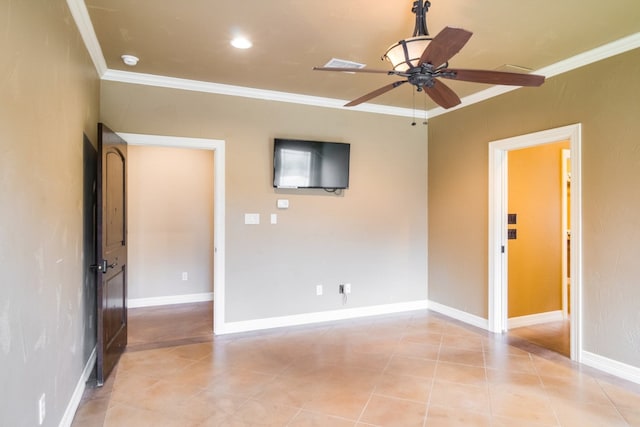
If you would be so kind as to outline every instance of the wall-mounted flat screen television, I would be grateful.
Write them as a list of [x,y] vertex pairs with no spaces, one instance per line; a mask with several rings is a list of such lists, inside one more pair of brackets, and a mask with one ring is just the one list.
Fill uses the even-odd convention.
[[274,170],[273,187],[278,188],[319,188],[331,190],[346,189],[349,185],[350,143],[327,142],[275,138],[274,143],[274,156],[273,160]]

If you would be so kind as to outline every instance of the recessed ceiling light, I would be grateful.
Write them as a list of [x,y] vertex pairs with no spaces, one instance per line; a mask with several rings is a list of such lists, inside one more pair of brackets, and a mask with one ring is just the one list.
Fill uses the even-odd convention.
[[246,38],[244,37],[236,37],[231,41],[231,45],[236,48],[241,49],[247,49],[252,47],[252,42]]
[[122,55],[121,58],[126,65],[134,67],[139,61],[139,58],[135,56],[126,54],[124,55]]

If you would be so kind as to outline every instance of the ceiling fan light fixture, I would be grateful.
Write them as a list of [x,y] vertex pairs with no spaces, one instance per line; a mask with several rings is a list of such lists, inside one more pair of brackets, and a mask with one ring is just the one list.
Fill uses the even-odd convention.
[[401,40],[389,48],[382,57],[383,60],[387,60],[392,64],[393,70],[403,72],[418,66],[422,54],[432,38],[425,35],[422,35]]

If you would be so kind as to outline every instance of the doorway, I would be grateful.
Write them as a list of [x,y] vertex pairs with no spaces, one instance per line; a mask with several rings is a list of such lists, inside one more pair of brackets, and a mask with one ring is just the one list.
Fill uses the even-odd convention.
[[225,310],[225,226],[225,141],[219,140],[138,134],[118,133],[131,145],[200,149],[214,151],[214,179],[213,234],[213,283],[214,298],[213,309],[213,329],[215,335],[224,331]]
[[570,220],[572,232],[572,241],[569,265],[572,289],[570,298],[571,314],[570,336],[571,358],[579,363],[581,344],[581,315],[580,311],[581,261],[580,238],[581,238],[580,167],[581,131],[580,124],[578,124],[491,142],[489,146],[489,293],[489,328],[492,332],[503,333],[508,330],[508,230],[509,226],[508,205],[508,151],[539,146],[568,140],[571,153],[571,189],[572,196],[569,201]]

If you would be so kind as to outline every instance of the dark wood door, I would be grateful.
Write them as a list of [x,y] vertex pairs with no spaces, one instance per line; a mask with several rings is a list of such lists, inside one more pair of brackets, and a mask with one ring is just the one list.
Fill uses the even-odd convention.
[[97,261],[98,278],[97,283],[97,365],[96,377],[98,385],[102,385],[117,363],[127,344],[127,237],[126,190],[127,184],[126,163],[127,143],[101,122],[98,126],[98,170],[97,197],[98,201],[97,216],[97,244],[98,248]]

